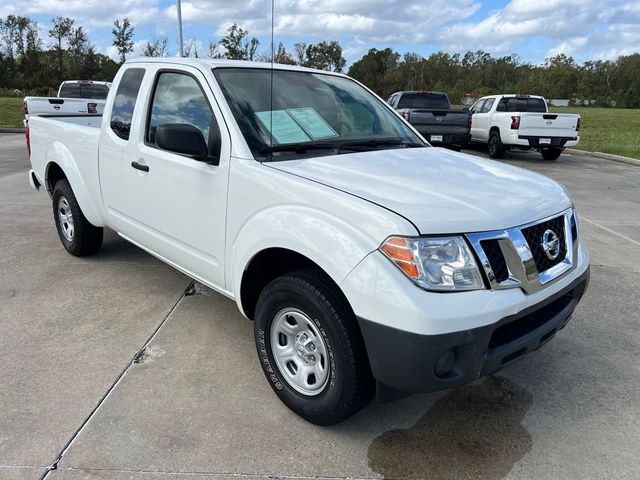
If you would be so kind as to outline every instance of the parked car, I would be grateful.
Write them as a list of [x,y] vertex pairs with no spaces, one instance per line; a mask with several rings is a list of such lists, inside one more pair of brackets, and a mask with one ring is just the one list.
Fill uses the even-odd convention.
[[53,215],[62,246],[72,255],[81,256],[99,252],[105,227],[237,303],[240,312],[253,321],[257,354],[268,384],[289,408],[312,423],[327,425],[343,420],[368,403],[376,391],[381,401],[402,394],[454,388],[506,367],[543,345],[565,326],[587,287],[590,261],[579,235],[578,217],[565,188],[546,177],[507,165],[430,146],[391,107],[361,84],[343,75],[288,65],[174,58],[128,60],[117,73],[100,125],[94,116],[90,126],[71,123],[71,117],[32,117],[29,183],[51,195]]
[[548,113],[547,102],[543,97],[525,94],[487,95],[479,100],[471,107],[472,117],[471,136],[472,142],[487,143],[490,158],[502,158],[507,149],[516,148],[525,150],[534,149],[540,151],[545,160],[556,160],[560,156],[564,148],[579,144],[580,116],[576,114]]
[[468,110],[455,110],[451,108],[447,93],[428,90],[406,91],[393,93],[387,102],[395,109],[429,141],[433,146],[443,146],[457,150],[470,141],[471,116]]
[[68,80],[61,83],[59,88],[57,97],[37,97],[29,96],[25,97],[23,104],[24,108],[25,119],[24,123],[26,128],[30,116],[46,114],[55,115],[76,115],[80,114],[95,115],[101,115],[103,111],[105,102],[111,85],[110,82],[83,80]]

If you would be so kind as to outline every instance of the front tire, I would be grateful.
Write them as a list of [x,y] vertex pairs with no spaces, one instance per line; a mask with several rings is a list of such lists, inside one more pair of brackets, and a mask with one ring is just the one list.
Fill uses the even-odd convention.
[[488,153],[490,158],[499,159],[503,157],[506,151],[506,148],[501,141],[500,134],[497,130],[493,130],[490,134],[488,144]]
[[74,193],[70,185],[66,179],[62,179],[57,182],[53,190],[53,211],[54,219],[60,240],[65,249],[71,254],[75,256],[86,256],[96,253],[100,249],[103,239],[103,228],[93,226],[86,218],[81,210]]
[[368,403],[373,393],[373,381],[367,358],[363,339],[352,311],[337,288],[322,272],[315,270],[303,270],[276,278],[264,288],[258,299],[254,324],[255,341],[261,365],[269,383],[282,402],[293,411],[306,420],[317,425],[331,425],[348,418]]
[[559,148],[555,148],[551,147],[552,148],[545,148],[541,149],[541,151],[542,157],[546,160],[557,160],[561,154],[563,150]]

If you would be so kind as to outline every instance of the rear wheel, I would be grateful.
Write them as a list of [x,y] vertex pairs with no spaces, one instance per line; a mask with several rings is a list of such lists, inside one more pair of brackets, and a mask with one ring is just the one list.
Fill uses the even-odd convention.
[[546,160],[554,160],[558,159],[562,152],[562,149],[558,148],[554,148],[553,147],[549,148],[545,148],[541,149],[541,153],[543,158]]
[[335,424],[349,417],[368,403],[373,393],[373,382],[367,359],[364,343],[353,314],[335,285],[321,272],[314,270],[303,270],[279,277],[266,286],[257,302],[254,329],[257,350],[263,370],[273,390],[285,405],[308,421],[320,425]]
[[95,253],[100,249],[103,239],[103,228],[93,226],[86,218],[81,210],[74,193],[70,185],[66,179],[62,179],[57,182],[53,190],[53,213],[59,237],[64,248],[73,255],[78,256],[87,256]]
[[490,157],[498,159],[503,157],[506,151],[506,147],[502,143],[499,132],[497,130],[493,130],[490,134],[488,144],[488,153]]

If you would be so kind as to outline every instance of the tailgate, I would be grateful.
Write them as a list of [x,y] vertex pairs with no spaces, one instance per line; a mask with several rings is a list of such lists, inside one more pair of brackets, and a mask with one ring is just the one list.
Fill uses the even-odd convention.
[[105,100],[80,99],[51,97],[53,98],[39,97],[26,97],[28,111],[28,115],[40,115],[44,114],[67,115],[90,114],[102,114],[105,102]]
[[518,132],[518,136],[537,137],[567,137],[572,138],[578,136],[576,129],[579,118],[578,114],[540,113],[535,113],[516,113],[513,115],[520,115],[520,126]]
[[441,110],[424,110],[412,109],[410,112],[409,122],[420,131],[427,131],[433,133],[465,134],[469,132],[468,123],[469,113],[463,111]]

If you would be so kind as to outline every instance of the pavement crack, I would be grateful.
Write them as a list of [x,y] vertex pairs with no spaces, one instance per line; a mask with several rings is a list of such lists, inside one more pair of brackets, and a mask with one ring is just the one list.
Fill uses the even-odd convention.
[[45,480],[51,471],[57,470],[59,463],[81,433],[125,376],[134,365],[141,362],[145,359],[147,349],[156,336],[184,298],[188,296],[188,292],[193,291],[195,281],[191,281],[185,290],[163,318],[155,329],[142,346],[136,353],[122,371],[118,375],[111,385],[79,427],[74,433],[70,439],[47,467],[40,480]]

